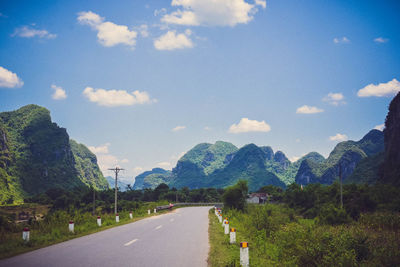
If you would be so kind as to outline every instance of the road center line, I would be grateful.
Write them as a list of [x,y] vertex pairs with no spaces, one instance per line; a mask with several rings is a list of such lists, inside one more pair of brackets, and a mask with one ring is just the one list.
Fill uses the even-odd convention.
[[160,225],[156,227],[155,230],[157,230],[163,227],[161,226],[163,225]]
[[125,244],[124,245],[124,246],[128,246],[132,244],[137,241],[139,240],[137,239],[133,239],[135,240],[130,241]]

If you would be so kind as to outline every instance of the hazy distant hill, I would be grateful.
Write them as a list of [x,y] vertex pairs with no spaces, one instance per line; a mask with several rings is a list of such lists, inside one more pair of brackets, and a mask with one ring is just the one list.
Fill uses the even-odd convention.
[[157,186],[157,185],[161,183],[166,182],[172,171],[168,171],[161,168],[154,168],[150,171],[146,171],[143,173],[135,177],[135,182],[133,186],[133,189],[138,190],[146,188],[153,188]]
[[377,179],[376,172],[366,171],[366,167],[371,165],[365,163],[377,162],[378,158],[373,161],[369,158],[374,156],[378,153],[383,151],[384,147],[384,140],[383,133],[378,130],[372,130],[360,140],[356,142],[354,141],[347,141],[339,143],[330,154],[326,161],[318,162],[312,159],[303,160],[296,176],[296,183],[306,185],[304,184],[315,183],[330,184],[338,178],[340,169],[341,169],[343,179],[346,183],[346,178],[351,176],[359,163],[363,164],[357,169],[357,173],[351,177],[350,181],[355,182],[372,182]]
[[59,187],[68,189],[80,186],[92,185],[96,188],[101,189],[109,188],[107,182],[98,168],[96,157],[85,146],[70,140],[66,130],[51,121],[50,112],[45,108],[35,105],[27,105],[15,111],[0,113],[0,204],[11,203],[21,203],[24,197],[44,192],[50,188]]
[[[122,180],[118,179],[118,190],[121,191],[126,191],[129,184],[132,186],[132,184],[121,181]],[[108,183],[110,188],[114,189],[115,185],[115,177],[109,176],[107,176],[105,177]]]

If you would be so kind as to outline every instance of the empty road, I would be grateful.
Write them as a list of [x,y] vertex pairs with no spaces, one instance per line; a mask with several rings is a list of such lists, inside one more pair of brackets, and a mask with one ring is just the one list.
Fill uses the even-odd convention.
[[211,207],[189,207],[175,210],[167,214],[151,217],[135,222],[57,244],[0,261],[0,266],[55,266],[59,267],[84,266],[136,266],[140,267],[173,266],[186,266],[190,267],[207,266],[207,259],[209,247],[208,240],[208,211]]

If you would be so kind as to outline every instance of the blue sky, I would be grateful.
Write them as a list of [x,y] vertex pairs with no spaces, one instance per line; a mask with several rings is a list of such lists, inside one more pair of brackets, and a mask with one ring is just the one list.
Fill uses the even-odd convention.
[[135,1],[2,1],[0,7],[0,111],[10,111],[32,102],[50,109],[53,120],[67,129],[70,137],[89,146],[96,154],[103,169],[117,165],[126,169],[122,176],[129,182],[140,172],[156,167],[171,169],[182,154],[200,142],[229,141],[239,147],[249,143],[271,146],[275,150],[281,150],[292,160],[314,150],[326,156],[337,143],[347,139],[358,140],[371,129],[383,124],[390,101],[396,92],[400,91],[400,26],[398,1],[276,1],[211,0]]

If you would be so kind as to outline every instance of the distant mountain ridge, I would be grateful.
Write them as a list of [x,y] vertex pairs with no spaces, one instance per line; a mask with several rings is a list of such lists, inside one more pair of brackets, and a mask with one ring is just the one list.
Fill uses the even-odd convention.
[[[295,162],[290,162],[282,151],[274,152],[272,148],[268,146],[259,147],[253,144],[249,144],[239,149],[231,143],[218,141],[214,144],[202,143],[195,146],[179,159],[175,168],[167,174],[160,173],[156,175],[152,172],[146,172],[136,177],[138,184],[135,188],[148,188],[150,184],[152,189],[161,182],[173,187],[181,188],[186,186],[190,188],[213,187],[221,188],[231,185],[241,179],[248,180],[250,190],[254,191],[265,185],[275,185],[283,188],[294,182],[301,184],[316,183],[332,184],[338,175],[339,167],[342,166],[343,177],[346,178],[352,175],[351,181],[356,182],[360,181],[371,182],[376,181],[376,168],[370,168],[366,177],[363,172],[368,164],[364,163],[363,168],[356,169],[357,165],[383,151],[383,133],[378,130],[372,130],[359,141],[349,141],[338,143],[327,159],[316,152],[310,152]],[[143,180],[147,180],[147,185],[143,184]]]
[[0,113],[0,204],[21,203],[25,197],[34,195],[55,187],[67,189],[84,186],[92,186],[98,189],[108,188],[108,184],[98,167],[96,156],[83,145],[69,139],[66,129],[60,127],[51,121],[50,112],[45,108],[35,105],[28,105],[14,111]]
[[[345,141],[337,144],[325,162],[317,162],[311,159],[308,159],[302,162],[296,176],[295,181],[296,183],[305,185],[311,183],[331,184],[338,178],[341,170],[343,180],[346,181],[346,178],[352,175],[358,164],[360,162],[364,159],[371,157],[384,150],[384,137],[382,132],[378,130],[372,130],[359,141]],[[353,176],[352,180],[356,182]]]
[[[170,186],[179,188],[186,186],[190,188],[213,187],[225,187],[233,184],[240,179],[248,180],[250,189],[255,190],[262,186],[272,184],[283,188],[294,181],[298,169],[302,161],[309,158],[313,158],[316,162],[325,161],[324,157],[316,152],[311,152],[294,163],[290,162],[284,153],[280,151],[274,152],[272,148],[267,146],[261,147],[251,144],[245,146],[239,149],[231,143],[221,141],[217,141],[215,144],[203,143],[197,145],[190,150],[178,160],[176,167],[170,172],[164,171],[156,171],[157,169],[140,174],[135,179],[134,189],[140,189],[152,187],[153,188],[159,184],[156,181],[166,183]],[[146,180],[147,185],[142,182]]]
[[[119,179],[118,178],[117,184],[118,182],[118,190],[121,191],[126,191],[128,187],[128,183],[124,182]],[[107,176],[104,178],[106,179],[108,183],[110,188],[113,189],[115,188],[115,177]]]

